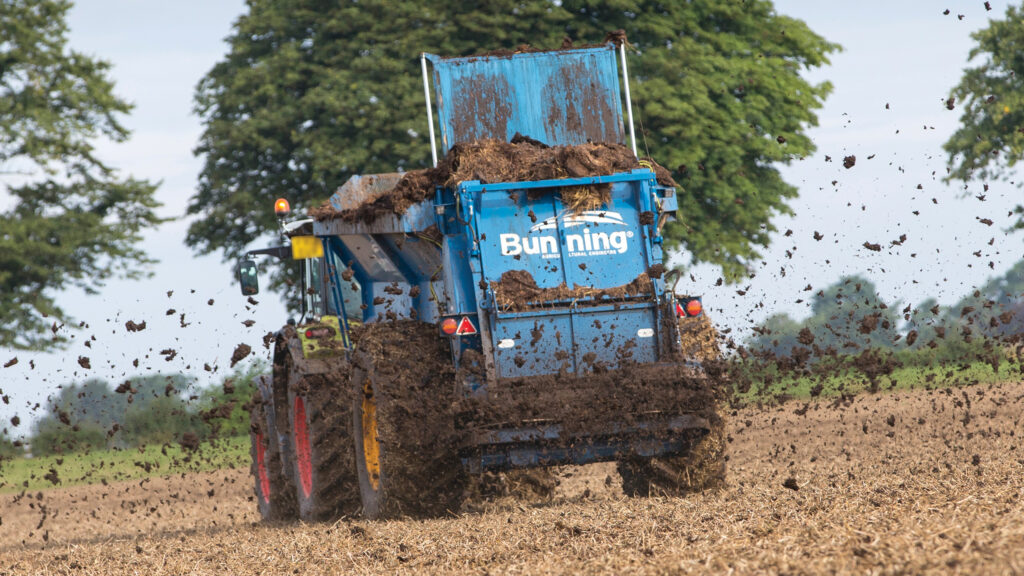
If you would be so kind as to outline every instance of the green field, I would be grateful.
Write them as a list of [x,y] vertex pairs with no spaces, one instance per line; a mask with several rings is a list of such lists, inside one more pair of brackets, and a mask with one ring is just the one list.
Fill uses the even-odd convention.
[[[752,384],[748,390],[735,392],[735,397],[740,403],[775,400],[785,398],[808,399],[815,396],[827,397],[856,394],[872,389],[871,381],[862,373],[852,369],[844,371],[833,371],[825,375],[779,375],[769,372],[751,378]],[[960,365],[916,366],[905,366],[897,368],[889,375],[878,376],[876,391],[894,391],[924,388],[944,388],[1018,380],[1023,377],[1019,365],[1002,362],[997,372],[986,362],[974,362]]]
[[0,492],[16,492],[82,484],[104,483],[149,477],[228,468],[249,467],[249,436],[238,436],[202,443],[194,453],[176,444],[119,450],[104,450],[34,458],[17,458],[5,460],[0,465]]

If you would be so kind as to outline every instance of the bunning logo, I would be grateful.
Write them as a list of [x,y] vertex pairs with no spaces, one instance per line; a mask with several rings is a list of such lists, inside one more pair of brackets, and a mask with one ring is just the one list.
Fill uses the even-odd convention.
[[[611,224],[626,225],[621,214],[615,212],[603,211],[585,211],[578,214],[575,213],[562,217],[563,228],[572,228],[590,223],[597,224]],[[530,233],[541,230],[554,229],[557,227],[557,216],[552,216],[536,224],[530,228]]]
[[[585,211],[578,214],[574,213],[561,216],[561,223],[564,230],[585,226],[583,233],[565,233],[564,238],[568,257],[596,256],[625,253],[628,249],[628,238],[633,238],[634,232],[627,230],[620,230],[609,232],[590,231],[590,226],[607,225],[628,226],[620,213],[605,211]],[[538,255],[544,258],[554,258],[560,256],[557,234],[530,235],[524,238],[514,233],[499,234],[501,254],[505,256],[530,255]],[[558,227],[558,216],[552,216],[532,226],[530,232],[556,231]]]

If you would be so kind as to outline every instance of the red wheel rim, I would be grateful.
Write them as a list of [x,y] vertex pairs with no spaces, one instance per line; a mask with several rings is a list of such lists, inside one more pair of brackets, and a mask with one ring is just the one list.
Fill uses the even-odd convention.
[[270,502],[270,484],[265,461],[265,457],[264,438],[262,432],[256,433],[256,459],[257,471],[260,488],[260,496],[265,504]]
[[303,397],[299,396],[295,398],[294,407],[293,423],[296,449],[296,459],[301,489],[305,497],[309,497],[312,490],[312,475],[311,456]]

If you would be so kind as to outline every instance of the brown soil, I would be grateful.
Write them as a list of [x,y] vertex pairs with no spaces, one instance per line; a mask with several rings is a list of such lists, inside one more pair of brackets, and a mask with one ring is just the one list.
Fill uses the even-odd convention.
[[729,479],[725,489],[679,498],[624,498],[613,464],[563,468],[554,498],[541,506],[502,501],[452,518],[418,521],[374,522],[347,520],[332,524],[259,524],[246,469],[163,479],[43,491],[41,500],[4,495],[0,501],[0,572],[73,574],[424,573],[641,573],[736,573],[845,574],[948,573],[981,574],[1024,572],[1024,451],[1020,435],[1024,382],[941,391],[867,395],[844,402],[821,401],[739,409],[728,419]]
[[234,350],[231,358],[231,362],[230,366],[233,368],[236,364],[247,357],[252,352],[251,347],[247,344],[241,343]]
[[539,288],[531,274],[525,270],[511,270],[503,273],[499,280],[491,283],[498,306],[504,310],[522,310],[532,305],[540,305],[548,302],[587,299],[599,300],[604,298],[617,299],[651,293],[651,281],[647,274],[642,273],[630,283],[620,286],[600,289],[576,284],[570,290],[564,283],[552,288]]
[[694,318],[680,318],[678,321],[684,358],[692,358],[700,362],[720,359],[722,356],[720,348],[720,336],[706,313]]
[[[384,214],[402,215],[411,206],[433,197],[436,186],[455,188],[460,182],[476,180],[486,183],[532,181],[613,174],[642,167],[629,148],[621,144],[591,143],[575,146],[547,146],[530,138],[517,135],[511,142],[489,139],[455,145],[437,167],[407,172],[394,189],[354,209],[338,212],[328,202],[310,211],[311,216],[318,220],[371,221]],[[609,189],[605,186],[562,189],[563,201],[572,209],[585,210],[608,200]],[[648,159],[644,162],[652,167],[662,185],[676,187],[668,171]]]
[[534,376],[527,378],[503,380],[489,385],[487,398],[470,398],[459,402],[458,409],[462,426],[468,433],[498,425],[523,424],[540,421],[560,422],[563,433],[578,436],[606,432],[608,422],[615,422],[628,426],[640,421],[647,422],[649,434],[657,437],[667,434],[667,421],[657,415],[691,414],[710,419],[721,399],[722,391],[713,380],[696,374],[690,369],[679,366],[661,366],[630,364],[629,358],[617,350],[619,369],[608,372],[599,360],[593,360],[593,372],[582,378],[570,373]]

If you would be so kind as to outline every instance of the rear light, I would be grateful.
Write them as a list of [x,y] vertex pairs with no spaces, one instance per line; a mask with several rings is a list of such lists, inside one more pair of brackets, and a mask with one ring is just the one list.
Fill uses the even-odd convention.
[[681,301],[677,300],[675,309],[678,318],[689,317],[695,317],[702,314],[702,304],[700,298],[685,298]]
[[686,314],[691,317],[695,316],[699,316],[702,312],[702,304],[700,300],[693,299],[686,303]]
[[318,327],[310,328],[305,330],[305,337],[308,339],[318,339],[330,337],[334,335],[334,329],[325,325],[324,327]]
[[443,333],[450,336],[454,334],[458,328],[458,322],[453,318],[445,318],[441,324],[441,329]]
[[458,318],[447,317],[440,323],[441,331],[446,335],[450,336],[457,335],[461,336],[476,335],[478,331],[473,322],[468,316]]

